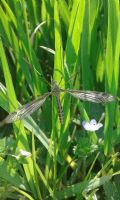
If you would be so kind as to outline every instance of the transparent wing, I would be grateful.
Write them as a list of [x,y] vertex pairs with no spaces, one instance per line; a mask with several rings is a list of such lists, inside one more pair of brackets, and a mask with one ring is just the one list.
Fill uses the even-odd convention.
[[11,113],[1,122],[0,121],[0,126],[2,126],[7,123],[11,123],[18,120],[23,118],[26,117],[26,116],[31,114],[41,107],[46,100],[46,98],[51,94],[49,93],[44,94],[46,95],[41,96],[38,98],[24,105],[20,108]]
[[115,100],[115,97],[110,94],[105,93],[101,92],[94,91],[90,91],[74,90],[65,90],[66,93],[68,93],[77,98],[84,101],[88,101],[96,103],[103,103],[110,102]]

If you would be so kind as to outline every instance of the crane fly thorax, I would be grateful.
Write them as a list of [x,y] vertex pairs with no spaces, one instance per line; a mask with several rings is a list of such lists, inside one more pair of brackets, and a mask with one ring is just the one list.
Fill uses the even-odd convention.
[[58,86],[54,80],[52,82],[52,91],[51,89],[52,95],[54,95],[59,96],[61,92],[61,90]]

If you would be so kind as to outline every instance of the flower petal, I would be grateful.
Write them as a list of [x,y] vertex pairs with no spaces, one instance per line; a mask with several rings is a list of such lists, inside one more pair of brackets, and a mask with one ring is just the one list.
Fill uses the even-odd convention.
[[98,129],[104,126],[103,125],[102,123],[98,123],[97,125]]
[[83,120],[82,125],[84,128],[84,129],[89,131],[90,129],[90,123],[85,121],[84,122]]
[[95,119],[93,119],[90,121],[90,125],[96,125],[97,123]]
[[100,129],[98,128],[100,128],[104,125],[101,123],[97,123],[95,119],[93,119],[89,122],[91,123],[84,121],[83,120],[82,125],[85,130],[90,131],[95,131]]
[[31,153],[24,150],[20,149],[20,152],[22,156],[27,157],[31,156]]

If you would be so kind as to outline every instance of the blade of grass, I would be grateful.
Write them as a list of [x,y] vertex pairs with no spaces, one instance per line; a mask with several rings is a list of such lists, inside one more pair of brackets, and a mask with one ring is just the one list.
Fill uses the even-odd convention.
[[83,89],[90,90],[90,1],[85,1],[85,8],[83,24],[82,36],[81,45],[81,57],[82,73],[82,77]]
[[33,1],[28,1],[27,3],[28,13],[31,24],[33,27],[31,28],[35,28],[35,26],[36,26],[38,22],[38,18],[37,13],[38,15],[37,9],[39,8],[40,10],[40,3],[39,5],[36,1],[32,0]]
[[[2,67],[6,84],[7,89],[8,97],[12,102],[15,106],[16,108],[17,106],[16,96],[15,94],[14,87],[12,82],[12,78],[10,73],[7,61],[4,50],[1,38],[0,41],[0,50],[1,48],[0,54],[2,65]],[[27,149],[25,150],[30,151],[27,139],[23,126],[18,122],[16,122],[14,127],[16,139],[18,137],[17,132],[19,133],[19,132],[21,133],[21,137],[19,139],[18,145],[20,149]],[[29,163],[28,165],[24,165],[24,169],[26,173],[26,175],[28,179],[29,186],[30,186],[32,191],[35,197],[36,195],[36,194],[34,182],[34,177],[33,164],[32,159],[29,159]],[[13,111],[14,108],[13,107],[10,103],[9,105],[10,111]]]
[[29,194],[24,191],[21,190],[16,187],[12,186],[13,190],[14,190],[25,197],[30,200],[34,200]]
[[[62,85],[63,88],[64,86],[63,74],[64,70],[64,63],[63,50],[62,39],[61,30],[61,26],[59,16],[59,12],[58,5],[57,1],[55,1],[54,8],[54,16],[55,32],[55,48],[54,65],[54,72],[53,77],[56,82],[57,82],[58,86],[59,84],[60,83],[60,85]],[[54,111],[52,112],[56,113],[55,116],[55,118],[53,120],[53,128],[55,131],[55,124],[57,128],[60,129],[60,124],[58,120],[57,124],[55,123],[55,119],[58,119],[57,114],[58,110],[57,112],[57,106],[55,102],[53,102],[53,107]],[[60,137],[60,133],[59,132],[58,137]],[[61,79],[62,77],[62,82],[61,80]],[[55,103],[55,107],[54,105]],[[60,82],[60,80],[61,82],[61,83]],[[54,117],[54,114],[53,115]]]
[[32,132],[32,154],[34,169],[34,174],[35,178],[36,188],[38,196],[39,199],[42,200],[41,191],[40,190],[38,178],[36,166],[36,158],[35,145],[34,135]]
[[[68,79],[69,77],[76,73],[76,65],[77,59],[79,55],[78,52],[79,52],[81,37],[82,28],[84,12],[84,1],[82,1],[82,2],[78,0],[73,3],[73,5],[70,21],[68,34],[66,47],[65,54],[65,71],[64,69],[65,80],[67,83],[66,86],[67,89],[72,87],[73,85],[72,81],[67,82]],[[64,97],[64,104],[63,108],[64,112],[64,119],[65,123],[63,131],[64,134],[61,140],[61,143],[60,148],[64,150],[65,147],[66,149],[66,145],[69,132],[68,127],[68,126],[70,122],[70,103],[71,99],[70,96],[66,95]],[[77,41],[76,39],[77,37]],[[67,75],[69,74],[69,76]]]
[[0,157],[0,178],[3,179],[10,184],[11,184],[24,190],[29,190],[29,188],[25,181],[24,181],[23,177],[19,176],[19,175],[15,170],[15,169],[10,167],[13,165],[10,164],[8,160],[4,160],[4,159]]
[[63,21],[65,23],[66,29],[67,30],[69,26],[70,16],[70,12],[68,8],[68,6],[66,2],[67,1],[61,0],[58,1],[59,7],[59,11]]
[[59,200],[62,199],[67,199],[71,197],[73,197],[77,195],[81,195],[83,193],[87,193],[87,192],[97,188],[104,184],[112,178],[112,176],[104,176],[99,178],[88,180],[90,181],[85,181],[72,185],[61,191],[57,192],[56,190],[55,195]]
[[[55,29],[54,27],[55,33],[55,51],[54,64],[54,68],[53,77],[54,79],[57,83],[59,85],[63,73],[64,68],[63,63],[63,50],[62,41],[61,30],[61,26],[59,16],[58,2],[55,0],[54,5],[54,21]],[[53,139],[54,143],[54,151],[53,168],[54,174],[53,178],[54,184],[54,188],[55,188],[57,177],[57,163],[58,145],[58,140],[60,137],[60,131],[61,125],[59,120],[58,117],[57,103],[55,98],[53,96],[52,107],[53,111],[52,112],[52,133],[51,138]],[[64,85],[63,78],[62,80],[62,85]]]
[[7,1],[1,0],[1,2],[3,5],[7,13],[9,18],[10,18],[12,22],[16,29],[17,26],[16,21],[16,19],[8,4],[5,2]]
[[[107,42],[106,57],[105,62],[105,66],[106,90],[107,92],[111,92],[114,95],[118,94],[117,93],[118,86],[119,68],[119,55],[120,51],[119,49],[120,47],[118,42],[120,38],[120,27],[119,16],[120,18],[119,9],[119,2],[117,2],[113,0],[113,1],[108,2],[108,23]],[[106,106],[105,130],[105,134],[104,135],[105,143],[104,150],[105,154],[108,154],[112,152],[112,145],[113,129],[113,125],[115,118],[115,103],[112,103]]]
[[[37,58],[34,51],[30,45],[30,40],[28,32],[29,32],[27,22],[28,21],[25,7],[24,3],[22,4],[17,3],[19,2],[13,2],[13,3],[15,10],[14,14],[13,13],[11,10],[12,16],[15,15],[16,19],[18,35],[16,35],[12,26],[10,26],[12,42],[11,42],[10,38],[9,41],[13,49],[13,51],[15,55],[12,54],[12,59],[14,58],[16,62],[17,59],[17,66],[15,61],[15,67],[18,74],[18,76],[16,76],[16,78],[21,79],[21,74],[19,74],[19,70],[21,73],[21,67],[24,74],[25,80],[27,80],[30,89],[35,97],[41,94],[42,93],[47,91],[47,89],[46,84],[41,81],[38,75],[37,70],[40,74],[44,74],[42,72],[41,66],[40,66]],[[51,126],[51,122],[49,120],[50,116],[50,103],[47,102],[44,107],[43,110],[44,115],[46,119],[48,126],[48,130]],[[24,14],[23,16],[25,20],[25,29],[22,23],[22,20],[21,15]],[[22,11],[15,13],[17,12],[15,11],[20,9]],[[27,38],[26,40],[25,31],[27,32]],[[23,58],[26,58],[27,55],[27,59],[25,59]],[[18,41],[21,40],[21,42]],[[25,60],[26,60],[28,61],[26,62]],[[26,87],[25,84],[24,87]],[[47,109],[47,113],[46,111]]]

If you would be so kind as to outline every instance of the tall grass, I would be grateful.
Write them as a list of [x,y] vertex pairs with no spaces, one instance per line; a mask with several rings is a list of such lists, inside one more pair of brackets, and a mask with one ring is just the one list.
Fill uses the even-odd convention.
[[[1,121],[6,115],[5,111],[9,113],[13,111],[20,106],[43,94],[51,90],[51,80],[54,79],[61,88],[68,89],[75,89],[94,90],[103,92],[107,92],[119,97],[119,74],[120,34],[120,24],[119,20],[120,16],[119,1],[79,0],[73,1],[57,0],[27,1],[23,0],[19,1],[9,1],[1,0],[0,5],[0,92]],[[119,195],[119,175],[120,169],[118,155],[119,151],[120,129],[119,127],[120,121],[119,100],[103,105],[98,105],[86,102],[81,102],[63,93],[60,98],[62,103],[64,115],[64,122],[61,126],[58,117],[57,105],[55,97],[48,98],[41,109],[32,115],[25,118],[10,125],[6,125],[0,129],[1,134],[0,143],[1,144],[0,151],[1,155],[0,164],[0,199],[18,199],[22,198],[31,199],[68,199],[74,196],[77,199],[92,199],[94,198],[109,199],[112,194],[115,198]],[[106,119],[102,121],[104,127],[97,132],[88,132],[84,130],[81,125],[82,121],[94,118],[98,121],[104,111]],[[29,157],[18,156],[21,149],[33,154]],[[118,191],[114,194],[114,186],[115,184]],[[109,192],[110,187],[113,189],[111,194]],[[103,191],[99,193],[99,189]]]

